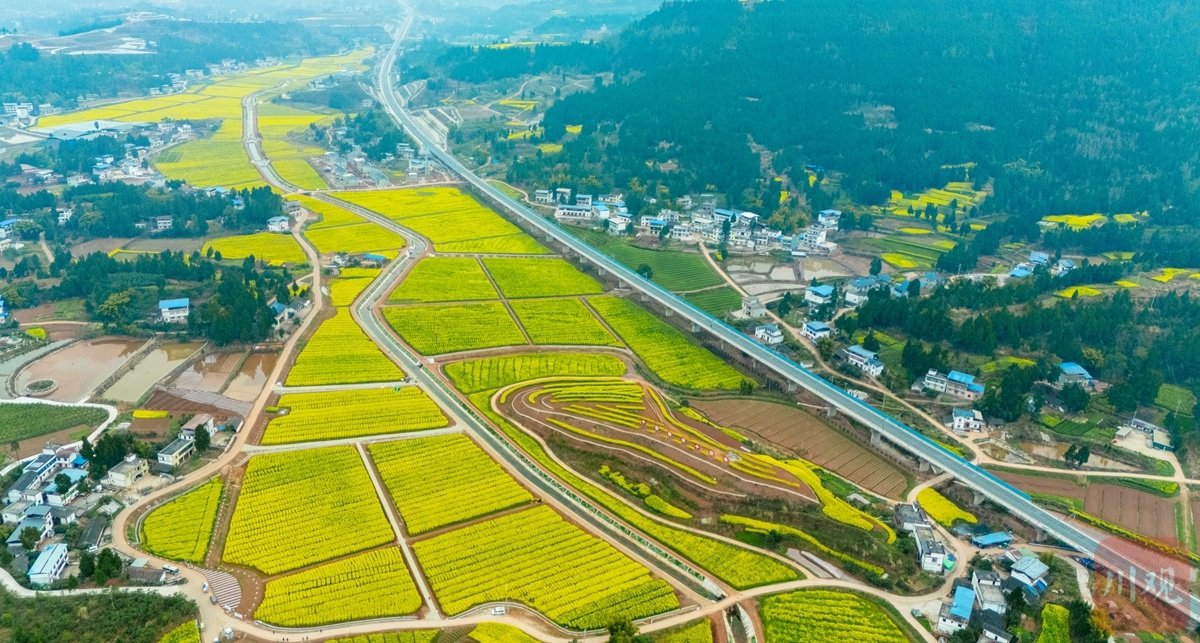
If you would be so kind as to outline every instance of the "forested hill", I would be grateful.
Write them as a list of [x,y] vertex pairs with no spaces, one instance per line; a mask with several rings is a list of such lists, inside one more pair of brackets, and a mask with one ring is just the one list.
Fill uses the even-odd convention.
[[[1168,205],[1196,212],[1200,172],[1197,153],[1200,5],[1193,3],[996,0],[963,3],[955,0],[782,0],[745,7],[731,0],[670,3],[630,27],[609,46],[617,81],[597,93],[568,96],[545,114],[546,139],[556,139],[568,124],[584,124],[584,134],[558,161],[602,160],[609,174],[668,184],[674,192],[713,185],[748,207],[758,193],[759,157],[749,151],[748,140],[778,152],[774,170],[796,174],[804,162],[847,174],[846,189],[863,202],[881,202],[891,189],[911,190],[944,183],[948,164],[979,163],[973,178],[995,177],[997,197],[990,207],[1029,213],[1157,210]],[[647,160],[679,160],[679,171],[647,169]]]

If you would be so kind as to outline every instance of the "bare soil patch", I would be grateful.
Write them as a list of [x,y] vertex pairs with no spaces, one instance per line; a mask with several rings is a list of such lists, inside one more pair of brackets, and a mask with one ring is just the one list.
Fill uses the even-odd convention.
[[717,423],[749,434],[766,442],[795,453],[808,460],[840,475],[879,495],[890,498],[899,498],[907,486],[907,478],[898,468],[845,435],[803,410],[769,402],[748,400],[696,400],[691,404]]

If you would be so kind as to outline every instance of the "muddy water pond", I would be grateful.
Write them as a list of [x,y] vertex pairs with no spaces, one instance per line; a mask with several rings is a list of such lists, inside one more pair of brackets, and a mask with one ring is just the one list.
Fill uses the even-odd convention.
[[39,359],[20,371],[15,384],[19,392],[28,384],[39,379],[53,379],[59,387],[45,398],[58,401],[79,402],[127,360],[145,341],[115,337],[102,337],[76,343]]
[[136,402],[155,384],[193,355],[203,345],[199,343],[172,343],[161,345],[155,348],[147,355],[131,370],[119,379],[102,394],[106,399],[128,402]]
[[178,375],[172,383],[175,387],[188,390],[211,392],[215,393],[220,391],[238,366],[244,353],[210,353],[196,360],[186,369]]
[[254,353],[247,357],[241,368],[231,381],[223,393],[229,398],[244,401],[254,401],[260,394],[264,385],[268,383],[269,376],[275,367],[278,356],[273,353]]

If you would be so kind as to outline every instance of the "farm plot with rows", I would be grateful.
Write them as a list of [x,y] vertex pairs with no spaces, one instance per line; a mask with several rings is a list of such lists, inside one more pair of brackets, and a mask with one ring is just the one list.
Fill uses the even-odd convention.
[[445,427],[450,423],[435,402],[420,388],[412,386],[394,390],[390,388],[284,394],[276,406],[289,409],[287,414],[274,417],[266,427],[261,441],[262,445],[273,445],[369,436]]
[[0,404],[0,443],[5,445],[46,434],[73,428],[95,428],[108,417],[103,409],[87,407],[70,407],[38,403],[36,404]]
[[1095,483],[1080,485],[1074,481],[1055,477],[996,471],[996,475],[1005,481],[1028,493],[1041,494],[1067,499],[1087,513],[1124,528],[1165,543],[1175,545],[1178,541],[1175,522],[1175,511],[1176,499],[1163,497],[1147,492],[1113,484]]
[[223,260],[240,260],[253,255],[257,260],[273,265],[290,264],[294,265],[306,263],[307,258],[297,242],[291,235],[271,232],[260,232],[250,234],[217,238],[207,243],[202,252],[207,253],[209,248],[221,253]]
[[622,376],[626,371],[626,365],[615,356],[602,354],[580,353],[531,353],[529,354],[496,356],[447,364],[444,370],[459,390],[467,394],[496,389],[515,383],[551,376],[590,376],[609,377]]
[[436,251],[444,253],[529,254],[548,254],[548,250],[511,223],[457,188],[439,187],[340,193],[334,196],[386,216],[431,240]]
[[546,300],[519,300],[510,302],[510,306],[533,343],[543,345],[584,345],[617,346],[622,345],[601,324],[583,302],[577,299],[550,299]]
[[521,258],[493,257],[482,260],[504,297],[511,299],[541,297],[600,294],[603,290],[602,286],[593,278],[581,272],[565,260],[558,258]]
[[421,607],[422,601],[399,548],[387,547],[269,580],[266,584],[264,598],[254,615],[257,620],[283,627],[309,627],[343,622],[401,616],[415,613]]
[[447,435],[374,444],[370,446],[370,452],[381,477],[397,507],[410,535],[416,535],[531,502],[533,497],[480,448],[464,434]]
[[390,295],[389,303],[424,303],[458,301],[491,300],[499,299],[497,293],[477,259],[470,257],[429,257],[422,260],[414,266],[401,283]]
[[878,455],[801,409],[765,401],[747,400],[695,400],[692,405],[717,424],[733,428],[797,454],[805,459],[848,479],[873,492],[888,498],[901,498],[909,483],[903,472]]
[[641,618],[677,608],[679,604],[670,585],[651,576],[649,571],[601,540],[573,526],[548,507],[541,506],[466,527],[412,544],[443,609],[449,614],[459,614],[477,604],[508,599],[520,601],[564,626],[580,629],[603,627],[616,620]]
[[825,590],[801,590],[783,594],[768,596],[762,599],[761,613],[767,641],[853,641],[857,643],[907,643],[908,637],[884,609],[869,600],[850,593]]
[[406,306],[387,307],[383,310],[385,318],[407,343],[423,355],[432,355],[505,346],[528,344],[526,339],[502,302],[496,302],[463,304]]
[[223,481],[219,478],[213,478],[198,487],[171,500],[155,509],[147,515],[142,524],[142,545],[148,552],[170,559],[202,563],[207,552],[223,491]]
[[302,348],[287,376],[286,382],[288,386],[302,386],[397,381],[404,377],[404,373],[380,351],[379,347],[368,337],[352,318],[348,310],[344,308],[338,308],[334,317],[325,320]]
[[702,390],[737,390],[747,378],[706,349],[692,343],[679,331],[629,300],[612,297],[592,297],[589,302],[627,345],[631,348],[653,373],[667,384],[687,389]]
[[361,458],[353,446],[340,446],[308,450],[255,455],[249,462],[231,522],[224,549],[223,562],[255,568],[270,576],[393,542],[395,537]]
[[381,270],[364,268],[345,268],[338,277],[329,282],[330,304],[335,307],[343,307],[350,306],[378,275]]

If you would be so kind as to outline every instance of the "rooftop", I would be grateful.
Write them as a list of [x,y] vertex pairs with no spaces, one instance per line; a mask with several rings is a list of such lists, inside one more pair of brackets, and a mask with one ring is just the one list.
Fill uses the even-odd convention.
[[959,587],[955,590],[950,613],[954,616],[965,621],[970,619],[975,599],[975,593],[973,589],[966,587]]
[[813,331],[819,332],[829,330],[831,329],[827,323],[820,321],[808,321],[805,323],[805,327]]
[[827,285],[820,285],[816,286],[811,286],[807,288],[808,291],[820,296],[825,297],[832,296],[834,290],[833,286]]
[[1012,565],[1012,572],[1021,572],[1032,580],[1036,580],[1046,575],[1049,571],[1049,567],[1043,563],[1037,557],[1029,556],[1024,556]]
[[1085,368],[1078,364],[1073,362],[1062,362],[1059,367],[1062,373],[1067,375],[1080,376],[1091,379],[1090,373]]
[[172,310],[190,307],[190,298],[177,298],[175,299],[160,300],[158,305],[160,310]]
[[1002,545],[1012,542],[1012,536],[1006,532],[993,532],[973,539],[974,543],[983,547]]
[[847,352],[858,356],[868,360],[875,359],[877,355],[875,352],[867,350],[861,345],[854,345],[847,348]]
[[185,451],[193,445],[193,441],[181,437],[176,439],[159,451],[159,454],[164,454],[170,456],[175,456]]
[[32,566],[29,571],[30,576],[37,574],[43,574],[51,572],[54,568],[56,559],[67,555],[67,544],[58,543],[47,546],[39,555]]

